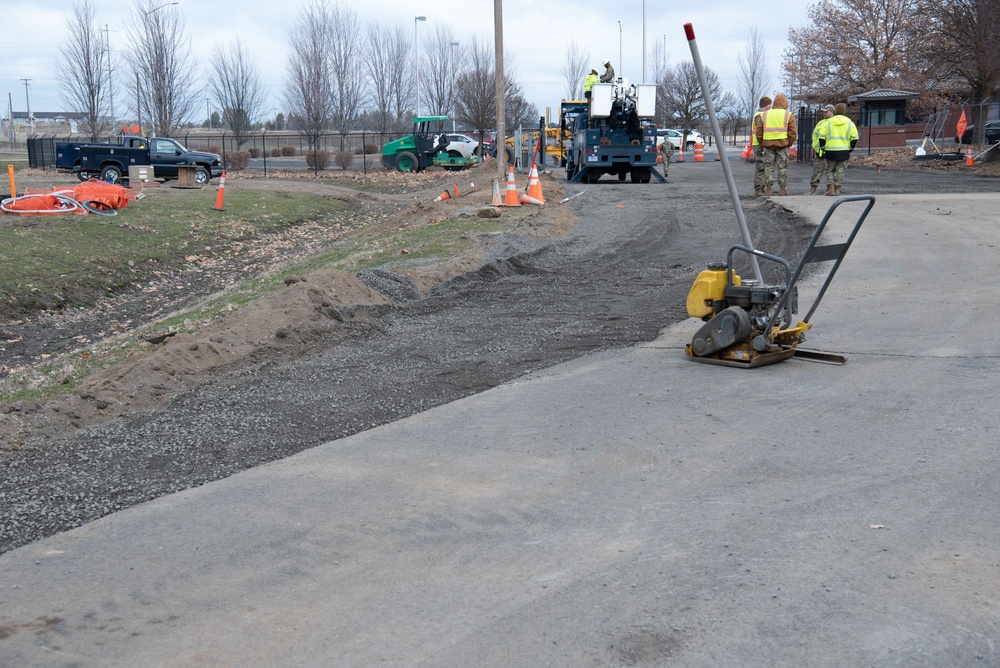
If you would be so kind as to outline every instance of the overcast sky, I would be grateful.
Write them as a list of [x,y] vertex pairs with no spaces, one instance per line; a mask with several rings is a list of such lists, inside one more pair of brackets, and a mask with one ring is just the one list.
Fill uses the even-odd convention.
[[[655,40],[666,44],[670,66],[692,59],[682,25],[693,23],[702,62],[719,75],[724,91],[737,92],[738,60],[746,50],[750,28],[756,25],[765,42],[774,91],[780,90],[780,58],[787,44],[787,28],[806,26],[808,4],[799,0],[773,0],[765,5],[739,0],[708,0],[702,3],[656,0],[619,0],[615,2],[588,0],[505,0],[503,7],[504,48],[513,56],[512,65],[527,99],[543,113],[548,106],[554,115],[568,90],[560,69],[566,64],[566,47],[572,38],[588,52],[594,67],[602,72],[601,59],[611,58],[618,74],[634,82],[643,80],[643,10],[645,5],[646,76],[652,78],[652,50]],[[16,111],[26,110],[25,78],[30,79],[27,91],[32,111],[63,111],[57,68],[73,5],[72,0],[4,0],[0,41],[0,106],[6,116],[9,93]],[[177,5],[159,11],[177,11],[183,20],[199,65],[203,67],[216,41],[239,37],[252,49],[270,95],[268,117],[280,111],[285,71],[287,34],[303,4],[299,1],[227,0],[201,1],[179,0]],[[417,25],[418,38],[430,35],[433,24],[450,24],[460,42],[473,33],[493,41],[494,0],[341,0],[341,4],[355,10],[363,27],[373,20],[385,25],[401,25],[412,36],[416,14],[428,17]],[[96,1],[98,24],[108,27],[112,50],[125,49],[124,16],[131,2]],[[116,99],[116,112],[135,114],[127,99]],[[204,111],[197,120],[203,120],[211,103],[201,102]],[[765,15],[781,18],[767,25]]]

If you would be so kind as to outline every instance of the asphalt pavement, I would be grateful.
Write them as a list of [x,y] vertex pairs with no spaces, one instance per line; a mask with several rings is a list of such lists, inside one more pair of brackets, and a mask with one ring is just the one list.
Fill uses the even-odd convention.
[[[796,360],[748,371],[694,363],[682,351],[700,321],[685,320],[645,346],[583,357],[468,398],[209,484],[156,500],[0,556],[0,666],[19,666],[899,666],[1000,666],[1000,477],[997,465],[998,419],[997,194],[881,195],[814,318],[807,347],[846,355],[843,367]],[[833,197],[780,197],[780,205],[818,222]],[[860,203],[840,206],[829,229],[835,238],[860,212]],[[815,276],[802,286],[801,303],[807,306],[819,283]]]

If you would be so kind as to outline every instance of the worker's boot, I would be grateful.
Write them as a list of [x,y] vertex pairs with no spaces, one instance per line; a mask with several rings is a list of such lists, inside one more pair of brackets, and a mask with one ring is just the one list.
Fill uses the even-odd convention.
[[772,185],[766,185],[764,191],[764,196],[768,196],[768,197],[772,195]]
[[835,190],[835,186],[831,183],[832,184],[828,184],[827,189],[825,193],[826,196],[833,196],[836,194]]
[[811,185],[810,194],[811,195],[815,195],[817,189],[817,185]]
[[785,185],[783,183],[780,187],[779,196],[785,196],[789,195]]
[[834,188],[835,192],[833,193],[837,196],[840,196],[841,194],[841,187],[839,186],[835,186]]

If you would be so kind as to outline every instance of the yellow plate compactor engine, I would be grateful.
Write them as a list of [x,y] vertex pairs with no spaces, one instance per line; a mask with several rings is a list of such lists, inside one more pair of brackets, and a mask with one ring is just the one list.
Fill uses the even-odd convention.
[[[695,334],[685,351],[693,360],[710,363],[749,368],[779,362],[794,356],[835,364],[845,364],[845,357],[814,351],[801,350],[796,347],[805,339],[805,332],[811,328],[810,320],[851,244],[875,201],[871,194],[839,198],[831,207],[814,233],[794,273],[789,262],[779,257],[741,245],[731,246],[725,263],[713,263],[698,275],[687,297],[688,316],[702,318],[706,322]],[[806,317],[795,323],[793,317],[798,310],[798,294],[797,283],[806,264],[822,262],[834,262]],[[845,241],[819,246],[818,242],[833,213],[840,204],[852,201],[867,201],[867,205]],[[785,280],[782,284],[767,285],[743,279],[734,271],[733,258],[737,251],[781,265]]]

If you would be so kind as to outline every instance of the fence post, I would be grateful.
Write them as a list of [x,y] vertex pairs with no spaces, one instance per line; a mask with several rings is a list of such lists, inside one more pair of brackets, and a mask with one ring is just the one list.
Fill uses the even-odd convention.
[[264,128],[261,138],[262,148],[263,162],[263,166],[264,176],[267,177],[267,154],[266,135],[267,131]]

